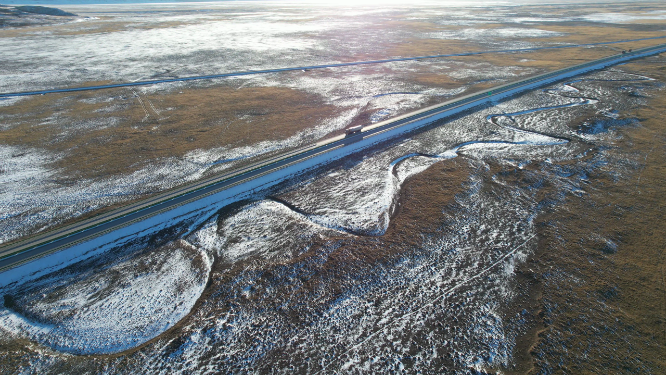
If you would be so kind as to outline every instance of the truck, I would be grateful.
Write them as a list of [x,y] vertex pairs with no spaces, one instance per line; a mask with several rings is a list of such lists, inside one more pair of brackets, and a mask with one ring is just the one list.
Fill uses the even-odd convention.
[[358,125],[356,126],[350,127],[345,129],[345,132],[346,136],[350,136],[354,134],[359,133],[362,131],[363,127],[363,125]]

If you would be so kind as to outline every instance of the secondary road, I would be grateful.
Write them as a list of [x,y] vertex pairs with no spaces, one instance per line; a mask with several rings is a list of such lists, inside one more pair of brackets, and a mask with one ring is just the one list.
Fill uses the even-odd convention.
[[397,128],[436,117],[446,112],[453,114],[457,108],[469,108],[487,103],[489,97],[511,95],[551,83],[559,77],[566,77],[635,58],[666,51],[666,44],[636,50],[630,53],[616,55],[510,83],[461,97],[365,127],[360,133],[347,136],[343,135],[323,140],[307,147],[285,153],[229,173],[213,177],[166,192],[137,203],[36,236],[0,248],[0,271],[4,270],[37,258],[125,227],[135,222],[140,221],[185,204],[222,191],[245,181],[259,177],[300,162],[317,155],[323,154],[360,140],[369,138]]
[[604,42],[581,44],[573,44],[542,47],[482,51],[410,57],[341,63],[307,66],[233,72],[218,74],[172,78],[155,80],[147,80],[114,84],[64,88],[17,92],[0,93],[0,98],[39,95],[54,93],[62,93],[127,87],[153,85],[161,83],[180,82],[200,80],[226,78],[231,77],[294,71],[342,67],[348,66],[376,64],[404,61],[467,56],[486,54],[526,52],[541,50],[572,48],[615,44],[633,42],[666,38],[666,36],[653,37],[627,40],[620,40]]

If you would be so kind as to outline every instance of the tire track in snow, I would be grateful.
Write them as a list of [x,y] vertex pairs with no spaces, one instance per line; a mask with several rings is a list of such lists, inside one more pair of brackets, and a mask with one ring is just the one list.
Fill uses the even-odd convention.
[[130,87],[130,91],[132,91],[132,92],[137,99],[142,108],[145,113],[145,115],[141,122],[145,122],[150,116],[149,112],[143,101],[140,96],[135,89],[131,88]]

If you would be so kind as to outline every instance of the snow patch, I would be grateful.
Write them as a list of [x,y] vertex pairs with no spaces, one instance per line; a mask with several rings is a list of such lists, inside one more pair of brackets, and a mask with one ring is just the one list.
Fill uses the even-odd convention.
[[72,280],[65,276],[59,277],[53,274],[33,284],[22,285],[16,288],[18,294],[23,286],[30,289],[18,299],[28,299],[19,311],[0,309],[0,328],[15,334],[20,334],[56,350],[78,354],[101,354],[117,352],[132,348],[158,335],[174,325],[191,310],[206,285],[212,261],[208,255],[188,246],[177,246],[171,245],[160,251],[155,251],[80,278]]

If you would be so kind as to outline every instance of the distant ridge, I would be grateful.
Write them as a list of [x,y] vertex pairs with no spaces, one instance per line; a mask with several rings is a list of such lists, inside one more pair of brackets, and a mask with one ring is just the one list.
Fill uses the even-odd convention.
[[78,16],[75,14],[71,13],[55,8],[46,7],[42,6],[17,6],[14,8],[22,12],[56,16]]

